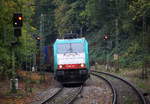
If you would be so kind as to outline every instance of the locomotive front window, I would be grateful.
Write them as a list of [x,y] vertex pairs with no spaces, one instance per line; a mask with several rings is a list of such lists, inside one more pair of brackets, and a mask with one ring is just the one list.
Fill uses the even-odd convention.
[[57,47],[58,51],[59,54],[72,53],[83,53],[84,52],[84,48],[82,43],[65,43],[63,44],[59,44],[57,45],[58,49]]

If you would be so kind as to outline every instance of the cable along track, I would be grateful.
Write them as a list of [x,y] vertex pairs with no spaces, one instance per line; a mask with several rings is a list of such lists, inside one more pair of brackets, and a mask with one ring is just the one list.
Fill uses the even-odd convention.
[[79,86],[81,87],[77,87],[69,88],[63,87],[60,91],[53,96],[46,100],[45,102],[41,103],[42,104],[71,104],[76,98],[80,93],[83,87],[84,86]]
[[136,87],[135,89],[135,86],[126,80],[122,78],[115,75],[109,73],[96,71],[92,71],[92,74],[97,74],[101,76],[102,76],[107,79],[112,83],[114,88],[116,89],[117,95],[117,103],[115,104],[147,104],[144,97],[141,93],[141,92],[138,91]]

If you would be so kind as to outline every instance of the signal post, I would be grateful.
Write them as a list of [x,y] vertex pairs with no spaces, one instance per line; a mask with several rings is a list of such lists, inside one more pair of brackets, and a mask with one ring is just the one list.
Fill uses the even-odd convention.
[[14,34],[14,38],[12,42],[11,40],[11,44],[9,45],[11,45],[12,57],[12,68],[14,72],[14,74],[12,76],[11,83],[10,88],[11,86],[11,92],[13,93],[17,93],[18,85],[18,79],[14,77],[16,77],[15,68],[15,50],[19,44],[19,39],[18,39],[21,35],[21,30],[23,23],[23,18],[22,13],[14,13],[12,18],[13,26]]

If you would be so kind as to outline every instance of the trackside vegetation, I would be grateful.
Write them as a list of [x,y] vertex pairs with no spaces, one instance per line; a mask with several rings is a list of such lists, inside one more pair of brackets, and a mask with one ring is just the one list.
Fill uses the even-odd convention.
[[[150,0],[0,0],[0,50],[0,78],[10,78],[15,74],[15,70],[12,68],[15,63],[15,69],[22,69],[25,62],[28,65],[34,64],[31,61],[33,55],[38,53],[38,51],[35,36],[43,36],[45,46],[46,45],[54,44],[53,43],[56,37],[62,37],[66,33],[70,32],[74,33],[78,33],[82,36],[86,37],[89,43],[89,47],[90,59],[95,61],[101,64],[107,64],[110,66],[115,67],[118,63],[120,68],[124,68],[143,69],[142,72],[147,75],[150,65],[150,15]],[[23,19],[22,36],[18,38],[14,37],[13,32],[12,19],[13,13],[17,13],[22,13],[24,18]],[[12,46],[10,42],[17,41],[19,42],[16,46]],[[114,60],[114,54],[116,54],[120,57],[116,60]],[[15,53],[14,57],[12,57],[12,49]],[[106,34],[108,38],[107,40],[103,39]]]

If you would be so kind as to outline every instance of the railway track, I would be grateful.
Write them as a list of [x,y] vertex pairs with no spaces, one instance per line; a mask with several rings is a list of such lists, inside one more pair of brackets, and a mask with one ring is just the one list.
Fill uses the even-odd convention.
[[117,94],[117,98],[116,101],[118,101],[114,104],[147,104],[144,97],[142,93],[138,91],[136,87],[132,84],[126,80],[122,78],[115,75],[109,73],[96,71],[92,71],[92,75],[93,74],[103,77],[108,80],[112,83],[112,88],[113,86],[115,90],[116,89]]
[[40,104],[71,104],[77,97],[80,93],[83,87],[84,86],[82,86],[78,87],[68,88],[64,87],[62,88],[52,96]]
[[111,82],[104,77],[94,73],[91,74],[102,79],[108,84],[111,89],[113,95],[112,104],[117,104],[117,96],[116,91]]

